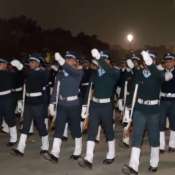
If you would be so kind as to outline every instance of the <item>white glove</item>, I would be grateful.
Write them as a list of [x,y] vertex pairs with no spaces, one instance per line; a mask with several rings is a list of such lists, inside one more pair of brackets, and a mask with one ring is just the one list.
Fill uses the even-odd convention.
[[157,68],[159,71],[163,71],[164,69],[164,68],[160,63],[159,65],[158,63]]
[[170,72],[165,72],[165,81],[169,81],[173,78],[173,74]]
[[23,64],[18,60],[15,59],[11,61],[10,64],[15,67],[17,68],[17,70],[21,71],[23,68]]
[[149,65],[153,64],[153,61],[151,57],[148,52],[149,51],[144,51],[144,49],[141,53],[141,54],[146,65],[151,66]]
[[99,51],[98,50],[94,48],[94,49],[91,50],[91,54],[93,58],[96,58],[94,59],[99,60],[101,56]]
[[51,116],[55,116],[56,114],[56,113],[55,109],[54,104],[49,104],[48,111],[49,109],[49,113]]
[[58,66],[54,65],[53,66],[52,64],[51,69],[57,72],[58,70]]
[[87,118],[88,114],[86,113],[87,111],[87,105],[82,105],[81,115],[82,119],[83,119]]
[[129,116],[129,109],[127,108],[125,108],[124,114],[123,118],[122,123],[129,123],[131,120]]
[[116,92],[116,93],[119,98],[121,91],[121,87],[117,87]]
[[127,59],[126,64],[127,62],[127,66],[131,69],[135,68],[134,67],[134,64],[132,60],[131,59]]
[[123,112],[122,111],[124,110],[123,101],[124,100],[120,99],[118,101],[118,107],[119,111]]
[[22,112],[23,110],[23,101],[22,100],[18,100],[17,103],[16,109],[15,110],[15,114],[18,114]]
[[58,51],[57,53],[56,51],[55,55],[55,59],[62,67],[65,63],[65,60]]

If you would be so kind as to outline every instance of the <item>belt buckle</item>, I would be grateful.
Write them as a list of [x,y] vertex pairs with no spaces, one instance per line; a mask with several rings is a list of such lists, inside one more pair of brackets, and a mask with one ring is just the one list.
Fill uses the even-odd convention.
[[148,101],[148,105],[151,105],[151,101],[149,99]]
[[169,93],[168,92],[167,97],[171,97],[171,93]]

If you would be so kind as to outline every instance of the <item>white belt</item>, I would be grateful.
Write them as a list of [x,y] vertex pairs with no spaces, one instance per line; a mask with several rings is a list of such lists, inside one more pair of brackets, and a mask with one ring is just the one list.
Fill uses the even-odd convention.
[[111,102],[110,98],[99,98],[101,99],[94,97],[93,97],[92,101],[98,103],[107,103]]
[[26,96],[29,97],[37,97],[42,96],[42,92],[36,92],[34,93],[26,93]]
[[0,96],[6,95],[11,93],[11,90],[5,90],[7,91],[2,91],[0,92]]
[[63,100],[68,101],[74,101],[78,99],[78,96],[72,96],[64,97],[60,95],[59,99],[63,101]]
[[22,87],[20,87],[12,90],[15,92],[19,92],[22,91]]
[[157,105],[161,102],[158,100],[144,100],[146,101],[142,100],[144,99],[138,98],[137,102],[140,104],[149,105]]
[[81,86],[88,86],[90,84],[88,83],[82,83]]
[[162,97],[175,98],[175,93],[165,93],[161,92],[160,96],[161,94],[161,98]]

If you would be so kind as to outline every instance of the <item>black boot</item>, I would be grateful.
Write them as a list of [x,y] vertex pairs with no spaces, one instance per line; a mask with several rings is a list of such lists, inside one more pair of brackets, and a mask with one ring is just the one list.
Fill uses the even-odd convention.
[[78,163],[80,167],[90,169],[94,168],[93,167],[92,163],[91,163],[88,161],[84,159],[80,159]]
[[78,160],[81,156],[82,155],[72,155],[71,154],[70,159]]
[[159,167],[155,167],[149,166],[148,170],[151,172],[157,172],[158,168]]
[[136,171],[132,168],[127,165],[124,165],[122,169],[122,173],[126,175],[138,175],[138,172]]
[[23,155],[25,154],[21,152],[17,149],[12,149],[12,150],[11,154],[14,156],[21,157],[25,156]]
[[111,159],[105,159],[103,160],[103,164],[107,164],[105,165],[109,164],[112,164],[114,162],[115,158]]

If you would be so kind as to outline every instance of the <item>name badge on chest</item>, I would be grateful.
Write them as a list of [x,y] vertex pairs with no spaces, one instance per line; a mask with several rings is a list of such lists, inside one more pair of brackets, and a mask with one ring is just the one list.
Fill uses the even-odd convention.
[[68,77],[69,75],[69,73],[68,73],[64,70],[63,69],[63,73],[65,77]]
[[100,77],[106,73],[106,72],[103,68],[99,68],[98,71],[98,76]]
[[147,78],[149,78],[151,76],[151,72],[147,69],[144,69],[142,72],[144,77]]

